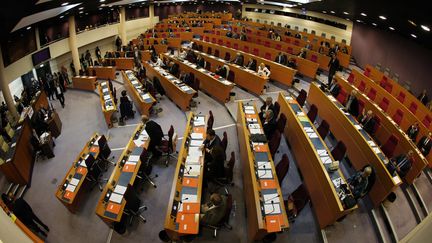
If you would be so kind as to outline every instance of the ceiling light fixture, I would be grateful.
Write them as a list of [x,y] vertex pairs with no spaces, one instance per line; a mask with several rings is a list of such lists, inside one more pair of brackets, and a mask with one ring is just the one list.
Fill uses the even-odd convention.
[[102,2],[100,3],[105,2],[105,0],[101,0],[98,2]]
[[362,12],[361,15],[366,17],[368,15]]
[[381,16],[378,17],[383,20],[384,20],[388,19],[386,17],[381,15]]
[[69,4],[68,2],[65,2],[61,4],[61,6],[65,6]]
[[33,27],[29,26],[25,29],[29,30]]
[[329,12],[333,13],[331,14],[335,14],[335,12],[333,10]]
[[82,14],[83,12],[84,11],[80,11],[79,14]]
[[357,19],[356,22],[360,22],[358,23],[363,22],[361,20]]
[[84,8],[85,7],[80,7],[79,10],[83,10]]
[[393,31],[395,30],[395,28],[390,26],[389,29]]
[[424,30],[429,32],[430,30],[431,29],[427,26],[423,25],[421,25],[421,28]]
[[100,7],[99,10],[100,10],[104,9]]
[[63,16],[62,14],[59,18],[61,19],[65,17]]
[[322,13],[326,14],[328,12],[326,11],[322,11]]
[[408,20],[409,23],[414,26],[417,26],[417,24],[411,20]]
[[344,11],[343,13],[346,15],[349,15],[349,13]]
[[349,17],[348,19],[347,17],[346,20],[350,21]]
[[377,24],[376,23],[372,23],[373,26],[377,26]]
[[415,34],[411,34],[411,35],[413,38],[417,38],[417,36]]

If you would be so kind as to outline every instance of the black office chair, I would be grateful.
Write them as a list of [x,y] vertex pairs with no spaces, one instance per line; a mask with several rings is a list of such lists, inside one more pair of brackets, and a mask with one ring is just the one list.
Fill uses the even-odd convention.
[[[93,162],[86,162],[88,161],[92,161],[88,159],[85,162],[87,166],[88,172],[88,176],[85,178],[88,180],[92,183],[90,187],[92,190],[97,184],[101,192],[103,190],[104,182],[105,184],[108,180],[107,178],[103,178],[103,171],[101,167],[99,165],[98,161],[95,161],[93,158]],[[88,155],[90,156],[87,158],[93,157],[92,155]]]
[[124,213],[129,216],[129,225],[131,225],[135,217],[139,217],[145,224],[146,222],[146,218],[142,215],[140,214],[148,208],[146,206],[141,204],[141,201],[132,185],[128,185],[127,189],[125,193],[124,198],[126,201],[125,209]]
[[161,155],[166,157],[165,165],[168,167],[170,159],[172,158],[177,159],[177,156],[173,154],[178,152],[176,150],[177,141],[178,137],[174,130],[173,126],[171,124],[168,134],[164,134],[164,137],[161,144],[155,149],[157,149],[163,154]]
[[99,158],[99,159],[105,162],[105,171],[107,171],[108,165],[109,164],[113,165],[114,166],[116,165],[114,161],[115,156],[109,157],[110,153],[111,155],[111,150],[107,142],[107,140],[105,136],[103,135],[99,138],[98,143],[100,151]]
[[[148,150],[144,148],[140,156],[141,165],[137,173],[137,178],[141,179],[139,180],[144,180],[148,182],[155,188],[157,188],[157,186],[153,180],[153,179],[158,177],[158,174],[155,174],[154,178],[150,177],[151,172],[152,170],[152,166],[150,163],[151,156],[149,156]],[[140,182],[137,184],[141,184]]]

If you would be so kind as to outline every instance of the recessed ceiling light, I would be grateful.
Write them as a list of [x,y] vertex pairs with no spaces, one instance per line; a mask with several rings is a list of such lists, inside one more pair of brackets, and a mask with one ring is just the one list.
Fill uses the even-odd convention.
[[61,4],[61,6],[65,6],[69,4],[68,2],[65,2]]
[[389,29],[393,31],[394,30],[396,29],[390,26]]
[[346,20],[350,21],[349,17],[348,19],[347,17]]
[[413,38],[417,38],[417,36],[415,34],[411,34],[411,35]]
[[104,4],[99,5],[102,7],[103,7],[107,6]]
[[326,14],[327,12],[328,11],[323,11],[321,12]]
[[343,13],[346,15],[350,14],[349,13],[344,11]]
[[376,23],[372,23],[373,26],[377,26],[377,24]]
[[380,19],[384,20],[388,19],[384,16],[379,16]]
[[25,29],[29,30],[33,27],[29,26]]
[[59,18],[60,18],[60,19],[64,17],[62,14]]
[[102,10],[104,8],[100,7],[99,10]]
[[84,11],[80,11],[79,14],[82,14],[83,12]]
[[335,14],[335,12],[333,10],[329,12],[333,13],[331,14]]
[[367,16],[367,14],[363,13],[360,14],[363,16]]
[[80,7],[79,10],[83,10],[84,8],[85,7]]
[[422,25],[421,24],[421,28],[426,31],[430,31],[430,28],[428,26]]
[[417,26],[417,24],[411,20],[408,20],[409,23],[414,26]]
[[358,23],[363,22],[361,20],[357,19],[356,22],[360,22]]
[[105,2],[105,0],[100,0],[100,2]]

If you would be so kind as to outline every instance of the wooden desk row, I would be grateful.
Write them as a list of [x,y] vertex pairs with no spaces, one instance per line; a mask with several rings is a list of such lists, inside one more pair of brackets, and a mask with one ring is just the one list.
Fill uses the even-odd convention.
[[[171,190],[164,222],[164,228],[172,241],[178,241],[181,236],[198,234],[199,230],[199,221],[201,206],[202,191],[204,170],[204,159],[205,155],[199,147],[205,138],[206,134],[206,128],[207,120],[205,116],[201,115],[196,115],[191,112],[188,117],[188,120],[179,154],[177,163],[173,178],[173,182]],[[197,138],[192,140],[192,137]]]
[[[94,134],[86,144],[77,157],[72,163],[71,166],[63,179],[59,185],[57,190],[55,194],[57,199],[72,213],[76,213],[83,199],[83,196],[88,189],[90,182],[87,176],[90,168],[87,167],[87,163],[89,164],[93,162],[98,159],[101,151],[100,147],[107,146],[106,139],[104,135]],[[98,142],[100,141],[105,141],[102,143]]]
[[116,69],[121,70],[129,70],[134,69],[135,64],[134,62],[134,58],[132,57],[120,57],[118,58],[104,58],[104,61],[107,61],[111,63],[111,65],[116,67]]
[[104,82],[100,83],[98,87],[98,91],[100,98],[100,100],[102,111],[104,115],[105,120],[108,126],[108,128],[112,128],[113,124],[112,123],[113,118],[112,116],[116,111],[117,113],[117,106],[113,97],[111,88],[107,80]]
[[168,54],[163,55],[168,58],[172,61],[178,64],[180,68],[180,71],[194,74],[194,77],[200,81],[199,88],[207,93],[216,99],[220,102],[225,103],[229,101],[230,97],[230,93],[235,85],[235,84],[221,77],[216,78],[214,74],[206,70],[207,69],[197,67],[197,65],[190,62],[186,60],[183,60],[176,56]]
[[[259,129],[261,134],[263,134],[263,127],[258,116],[258,111],[254,105],[246,105],[239,101],[237,115],[237,132],[239,144],[242,167],[243,167],[243,188],[246,207],[247,219],[247,242],[254,242],[263,239],[268,233],[280,232],[289,228],[289,225],[286,213],[282,194],[275,169],[275,166],[270,153],[268,143],[254,143],[251,137],[252,131],[250,127],[254,127],[252,130]],[[253,130],[253,134],[257,133]]]
[[[159,32],[156,32],[159,37],[164,38],[177,38],[183,41],[187,40],[191,41],[193,37],[193,33],[197,33],[192,30],[189,32],[181,31],[182,32],[175,31],[175,33],[173,28],[173,32],[169,33],[166,29],[162,28],[156,26],[155,29]],[[150,33],[143,33],[142,35],[147,39],[148,39],[152,38],[152,34]],[[138,40],[134,38],[133,42]],[[195,30],[199,33],[201,31],[197,30]],[[143,42],[146,43],[146,41]],[[173,43],[176,44],[178,43]]]
[[420,120],[425,124],[426,118],[430,124],[427,128],[432,129],[432,112],[422,103],[417,99],[417,97],[408,91],[401,85],[377,69],[368,64],[365,68],[364,75],[368,77],[377,83],[387,91],[395,97],[416,116]]
[[186,17],[181,18],[177,17],[175,18],[171,18],[163,19],[162,22],[166,24],[175,24],[174,20],[175,21],[179,21],[177,22],[180,23],[185,22],[189,24],[193,23],[200,22],[204,21],[206,23],[210,23],[216,25],[220,25],[222,24],[222,20],[219,18],[196,18]]
[[155,78],[157,78],[162,86],[166,94],[181,110],[186,111],[190,109],[190,104],[194,95],[197,91],[188,86],[183,83],[177,78],[170,74],[165,70],[160,67],[154,65],[151,61],[148,61],[143,63],[147,73],[147,77],[149,77],[152,81]]
[[[336,220],[346,215],[353,210],[357,209],[357,205],[351,208],[346,208],[343,202],[343,198],[352,194],[340,169],[331,172],[329,168],[334,159],[325,143],[319,135],[313,124],[309,119],[304,111],[293,97],[280,93],[278,97],[278,102],[280,105],[280,112],[287,117],[287,124],[284,130],[284,134],[291,147],[299,169],[302,175],[303,181],[308,191],[313,207],[316,216],[321,229],[336,222]],[[346,186],[347,190],[341,188]]]
[[375,182],[371,190],[368,194],[372,202],[375,207],[379,206],[387,197],[392,192],[403,182],[398,175],[393,177],[387,170],[386,165],[389,161],[375,142],[369,135],[360,125],[356,118],[346,111],[344,106],[332,96],[328,93],[324,93],[317,85],[316,83],[312,83],[309,90],[307,100],[310,105],[316,105],[318,108],[318,114],[320,118],[327,121],[330,126],[332,133],[338,141],[342,141],[345,145],[347,149],[347,155],[351,163],[358,172],[366,165],[371,165],[375,172]]
[[78,89],[90,91],[94,91],[96,89],[97,85],[96,76],[76,76],[72,78],[73,86],[73,88]]
[[123,197],[128,185],[133,185],[140,167],[143,162],[141,159],[141,155],[144,149],[147,149],[150,142],[150,139],[144,128],[143,124],[138,125],[120,157],[109,179],[102,192],[97,204],[96,213],[108,226],[113,227],[115,223],[120,222],[123,215],[126,204],[126,199]]
[[152,107],[156,102],[156,101],[153,96],[149,93],[144,91],[143,86],[139,81],[131,70],[126,70],[128,71],[122,71],[122,74],[125,88],[130,95],[134,103],[136,108],[137,108],[141,115],[145,115],[149,116],[150,115],[150,111]]
[[[359,71],[355,69],[353,69],[347,81],[357,87],[359,91],[369,97],[373,103],[380,104],[385,100],[388,102],[388,107],[384,112],[391,116],[390,120],[392,121],[397,112],[402,112],[401,122],[398,126],[405,132],[413,123],[418,122],[419,124],[419,131],[418,138],[427,135],[431,131],[431,127],[426,127],[418,117],[417,117],[406,107],[397,99],[389,93],[386,90]],[[432,167],[432,152],[427,157],[430,166]]]
[[188,13],[183,13],[171,15],[169,15],[169,18],[183,18],[187,17],[192,18],[204,18],[202,19],[211,18],[215,18],[220,19],[223,21],[231,20],[232,18],[232,13],[214,12],[206,12],[198,14],[199,13],[191,12],[186,12]]
[[380,107],[365,95],[360,92],[357,88],[350,84],[345,80],[338,75],[336,75],[336,79],[338,83],[345,92],[350,93],[353,89],[358,91],[357,97],[360,101],[364,102],[364,109],[372,111],[374,115],[380,119],[381,127],[376,131],[374,136],[381,144],[387,141],[391,135],[395,135],[399,140],[398,144],[395,150],[395,156],[403,153],[405,154],[411,149],[414,153],[414,161],[411,169],[405,177],[404,179],[407,184],[412,184],[422,171],[428,163],[427,159],[423,156],[416,146],[407,136],[402,127],[397,126],[390,116],[385,113]]
[[[199,45],[203,45],[203,52],[216,54],[215,53],[217,49],[219,53],[219,57],[224,57],[228,52],[232,58],[238,53],[241,53],[244,57],[244,62],[247,63],[250,57],[251,58],[257,61],[257,68],[260,63],[263,63],[268,66],[271,72],[270,79],[274,80],[278,82],[287,86],[291,86],[295,75],[296,74],[296,70],[259,56],[259,53],[251,54],[248,44],[239,42],[234,47],[234,48],[223,46],[223,41],[217,44],[216,38],[223,38],[215,36],[211,38],[209,37],[204,37],[204,41],[200,40],[193,40]],[[208,42],[212,39],[212,42]]]
[[231,48],[237,49],[254,55],[262,57],[270,61],[274,62],[278,54],[281,52],[289,58],[291,57],[295,58],[297,66],[297,71],[301,74],[314,79],[319,66],[319,64],[287,53],[286,52],[246,41],[243,41],[236,39],[229,38],[225,36],[220,36],[211,34],[207,34],[204,36],[204,40]]
[[[209,54],[195,50],[193,50],[196,55],[201,55],[204,59],[207,62],[211,64],[210,70],[215,73],[217,66],[222,66],[227,65],[232,72],[234,73],[234,77],[233,82],[251,92],[257,95],[261,95],[269,79],[268,77],[258,75],[256,71],[248,69],[242,66],[240,66],[230,62],[234,59],[236,55],[231,56],[230,61],[227,61],[219,57],[216,57],[211,54]],[[245,64],[248,60],[244,60]]]
[[[182,37],[182,33],[184,33],[187,35],[189,34],[187,33],[192,33],[201,35],[204,34],[205,30],[208,30],[204,27],[189,27],[190,31],[191,32],[187,32],[186,29],[186,27],[177,27],[173,24],[166,24],[168,25],[162,24],[158,24],[153,28],[158,31],[157,34],[159,37],[159,33],[162,32],[166,32],[168,28],[171,28],[173,32],[174,35],[178,38],[183,39]],[[177,36],[177,34],[180,34],[180,36]]]
[[109,79],[114,80],[116,76],[116,67],[114,66],[90,66],[89,68],[88,66],[88,71],[92,76],[96,76],[99,79]]
[[[182,39],[181,36],[177,37],[168,37],[169,35],[165,36],[167,37],[159,38],[154,38],[152,37],[146,38],[143,40],[143,44],[147,46],[155,45],[163,45],[161,44],[164,39],[166,39],[167,42],[169,47],[178,48],[182,47],[181,46]],[[132,42],[134,45],[138,45],[140,43],[138,39],[136,38],[132,40]],[[184,35],[187,37],[189,34]]]

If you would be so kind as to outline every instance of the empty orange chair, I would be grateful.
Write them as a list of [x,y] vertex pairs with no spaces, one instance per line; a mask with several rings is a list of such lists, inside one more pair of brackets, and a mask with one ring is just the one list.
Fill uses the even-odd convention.
[[392,92],[393,86],[391,83],[387,83],[385,87],[385,90],[390,93]]
[[279,50],[283,49],[282,48],[281,44],[276,44],[275,49]]
[[253,52],[252,54],[256,56],[259,56],[259,49],[255,48],[254,47]]
[[374,101],[376,97],[377,91],[373,88],[371,88],[368,93],[367,95],[370,99]]
[[269,41],[265,41],[264,46],[269,47],[270,47],[270,42]]
[[234,43],[233,48],[237,50],[239,49],[238,43]]
[[350,74],[347,81],[352,84],[354,83],[354,75],[355,74],[351,73]]
[[226,43],[226,47],[231,48],[231,41],[227,41]]
[[218,43],[219,45],[223,45],[223,40],[222,39],[218,39]]
[[219,57],[220,54],[218,49],[215,49],[214,55],[215,57]]
[[345,101],[347,97],[347,93],[342,89],[341,89],[336,99],[342,104],[344,104]]
[[386,76],[383,76],[380,82],[380,86],[384,88],[386,87],[388,80]]
[[205,36],[204,39],[206,42],[209,42],[209,37],[207,36]]
[[317,55],[313,54],[311,56],[311,61],[314,62],[318,62],[318,58]]
[[392,158],[394,154],[395,149],[398,144],[399,140],[395,135],[391,135],[386,142],[381,148],[382,152],[389,158]]
[[402,111],[399,109],[397,109],[395,114],[392,117],[393,121],[400,126],[400,124],[402,120],[404,115],[403,111]]
[[216,41],[217,43],[216,38],[213,37],[211,41],[212,43],[216,43]]
[[288,47],[287,50],[287,51],[289,54],[293,54],[293,48],[292,47]]
[[425,128],[429,128],[432,122],[432,119],[428,114],[423,120],[422,123],[427,127]]
[[361,81],[358,87],[357,88],[362,92],[364,92],[366,88],[366,85],[364,81]]
[[406,96],[406,94],[402,91],[400,91],[399,96],[398,94],[397,98],[401,103],[404,103]]
[[249,46],[244,46],[243,49],[244,52],[249,53]]
[[417,114],[416,113],[418,107],[417,103],[415,103],[414,101],[410,104],[409,109],[413,114]]
[[379,107],[385,112],[387,112],[389,105],[389,100],[387,98],[383,97],[382,101],[380,102]]
[[370,72],[372,71],[368,68],[366,68],[363,74],[368,77],[370,76]]
[[271,55],[271,53],[266,52],[264,58],[270,60],[272,60]]

